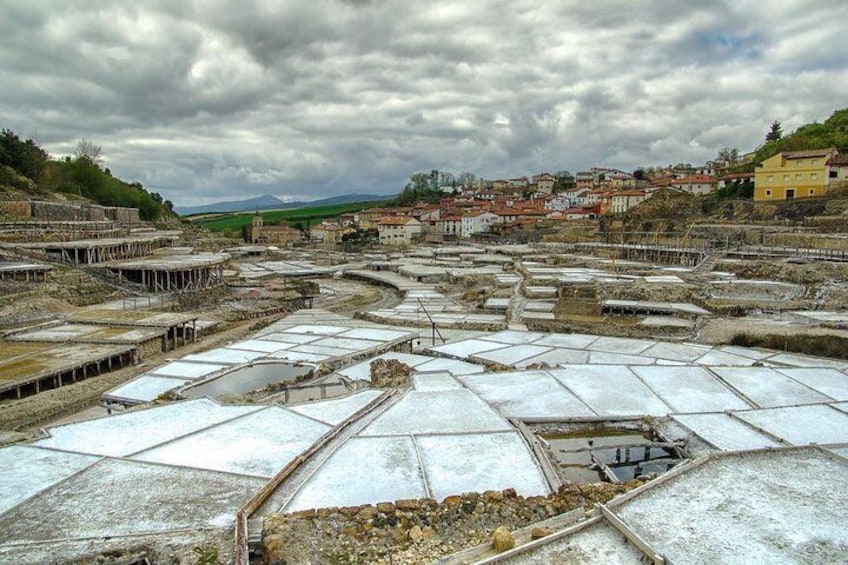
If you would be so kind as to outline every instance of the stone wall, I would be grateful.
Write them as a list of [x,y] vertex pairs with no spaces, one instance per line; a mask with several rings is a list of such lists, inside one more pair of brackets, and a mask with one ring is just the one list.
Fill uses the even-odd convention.
[[121,224],[135,224],[140,222],[139,211],[137,208],[116,207],[107,207],[104,209],[106,218]]
[[161,354],[163,351],[163,341],[161,337],[157,337],[143,342],[136,345],[137,352],[139,361]]
[[642,481],[637,480],[626,483],[603,483],[563,486],[556,493],[545,496],[522,497],[512,489],[449,496],[440,503],[431,498],[402,500],[358,506],[301,511],[289,514],[270,514],[265,518],[263,530],[264,563],[390,563],[394,565],[426,563],[463,549],[487,543],[496,528],[503,526],[510,530],[521,528],[581,507],[590,508],[596,503],[605,503],[619,494],[641,485]]
[[46,221],[111,221],[123,224],[136,224],[140,222],[138,208],[114,207],[106,207],[94,204],[39,201],[0,201],[0,215],[19,218],[33,218]]
[[107,219],[104,207],[97,205],[81,205],[81,212],[87,217],[84,219],[91,221],[102,221]]
[[0,215],[18,218],[25,218],[31,216],[30,203],[27,201],[0,201]]
[[[831,233],[825,234],[797,233],[786,233],[784,234],[766,234],[764,240],[764,244],[770,246],[804,248],[837,250],[848,251],[848,236],[835,236]],[[839,224],[840,230],[835,229],[832,231],[845,231],[848,222],[848,218],[840,218],[838,222],[835,222],[834,227]]]
[[32,217],[45,220],[56,221],[83,221],[88,219],[87,215],[79,205],[67,204],[54,202],[32,201],[30,204]]

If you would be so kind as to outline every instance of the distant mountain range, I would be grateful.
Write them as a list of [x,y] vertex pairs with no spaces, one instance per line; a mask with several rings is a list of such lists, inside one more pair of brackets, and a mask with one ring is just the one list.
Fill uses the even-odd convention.
[[236,212],[276,209],[292,209],[359,202],[366,202],[391,199],[392,195],[358,194],[347,194],[314,201],[284,201],[272,195],[268,195],[237,201],[225,201],[199,206],[177,206],[173,209],[181,216],[200,214]]

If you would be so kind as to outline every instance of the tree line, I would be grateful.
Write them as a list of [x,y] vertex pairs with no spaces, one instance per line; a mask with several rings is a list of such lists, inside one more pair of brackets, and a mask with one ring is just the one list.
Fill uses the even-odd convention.
[[83,139],[78,143],[75,155],[53,160],[49,154],[32,139],[23,139],[9,129],[3,129],[0,135],[0,165],[8,167],[32,181],[41,192],[56,192],[79,196],[105,206],[138,208],[140,219],[151,221],[173,216],[173,204],[158,193],[148,191],[138,182],[128,183],[112,176],[111,171],[101,165],[101,148],[90,141]]

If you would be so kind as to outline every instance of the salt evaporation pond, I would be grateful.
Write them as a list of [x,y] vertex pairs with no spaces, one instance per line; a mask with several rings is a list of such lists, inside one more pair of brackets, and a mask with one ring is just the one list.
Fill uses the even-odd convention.
[[182,393],[186,397],[194,399],[205,397],[214,398],[223,394],[241,394],[260,389],[268,385],[295,381],[299,377],[306,376],[312,371],[312,367],[298,366],[282,363],[255,363],[185,389]]

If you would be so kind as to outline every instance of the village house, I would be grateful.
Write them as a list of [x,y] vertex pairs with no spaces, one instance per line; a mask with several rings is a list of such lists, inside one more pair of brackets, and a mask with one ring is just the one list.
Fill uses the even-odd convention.
[[672,190],[676,192],[680,192],[676,179],[667,177],[653,179],[644,187],[643,191],[650,195],[661,190],[668,189]]
[[575,183],[577,188],[584,188],[591,189],[595,186],[594,183],[594,174],[590,171],[584,171],[582,172],[578,172],[575,177]]
[[[599,193],[594,190],[585,189],[578,192],[574,201],[573,200],[573,205],[584,207],[588,206],[592,206],[597,203],[598,198],[597,194]],[[603,189],[597,189],[597,191],[603,191]]]
[[365,210],[358,213],[358,225],[360,229],[366,230],[377,229],[377,224],[383,217],[387,215],[387,210],[382,208],[374,208]]
[[524,189],[528,187],[529,183],[529,179],[525,176],[511,179],[507,179],[508,189]]
[[492,224],[497,223],[499,219],[497,215],[487,211],[478,211],[465,214],[461,219],[461,236],[465,238],[477,233],[485,233],[489,231]]
[[414,218],[425,224],[429,222],[437,220],[440,216],[441,212],[439,205],[435,204],[422,204],[413,208],[411,215]]
[[321,243],[326,246],[331,247],[340,244],[344,235],[355,231],[354,227],[344,227],[335,222],[325,221],[310,228],[310,240],[314,242]]
[[338,223],[342,226],[356,226],[358,223],[358,214],[354,213],[343,213],[338,218]]
[[497,179],[492,181],[492,190],[496,192],[502,192],[506,191],[509,187],[509,181],[501,179]]
[[698,174],[693,174],[675,180],[673,185],[679,188],[684,192],[696,195],[702,195],[712,193],[715,187],[715,179],[710,176]]
[[497,217],[495,223],[502,224],[511,222],[517,219],[519,215],[519,211],[514,208],[506,206],[501,207],[494,207],[489,211]]
[[596,189],[589,191],[585,192],[582,196],[577,199],[577,203],[581,206],[586,207],[596,207],[600,202],[600,197],[607,192],[609,192],[602,189]]
[[614,193],[610,191],[603,191],[598,194],[598,205],[597,203],[598,214],[602,216],[609,215],[612,210],[612,197]]
[[836,182],[848,181],[848,154],[836,154],[827,161],[828,173],[828,186]]
[[561,212],[565,219],[570,221],[574,220],[589,219],[596,219],[596,214],[592,208],[578,207],[573,207],[568,209]]
[[733,173],[731,174],[726,174],[717,179],[717,188],[721,189],[725,188],[728,184],[735,182],[753,182],[754,178],[754,173]]
[[595,180],[595,186],[611,189],[618,189],[635,188],[636,180],[632,174],[615,169],[593,169]]
[[755,174],[754,201],[776,201],[826,195],[829,177],[828,161],[837,155],[837,149],[831,148],[789,152],[782,152],[765,160],[756,167]]
[[399,216],[388,216],[383,218],[377,223],[377,227],[379,235],[379,241],[381,245],[409,245],[414,241],[421,236],[423,231],[421,222],[411,217]]
[[617,214],[622,213],[636,206],[648,198],[644,191],[631,190],[629,191],[625,191],[615,192],[611,194],[611,214]]
[[536,192],[543,194],[552,194],[556,183],[556,177],[547,173],[543,173],[534,176],[531,183],[536,186]]
[[286,248],[291,247],[294,243],[303,240],[301,231],[285,225],[264,225],[263,216],[258,212],[253,216],[251,226],[248,233],[248,241],[253,244],[259,244],[274,245],[278,247]]
[[545,201],[545,210],[560,211],[565,210],[572,206],[572,200],[568,197],[562,194],[558,194],[549,199]]
[[457,215],[447,215],[440,217],[435,223],[437,233],[438,232],[445,235],[450,235],[458,238],[461,234],[462,217]]
[[524,208],[520,210],[520,211],[518,216],[515,221],[519,221],[520,220],[525,221],[536,222],[544,219],[550,212],[542,208]]

